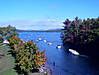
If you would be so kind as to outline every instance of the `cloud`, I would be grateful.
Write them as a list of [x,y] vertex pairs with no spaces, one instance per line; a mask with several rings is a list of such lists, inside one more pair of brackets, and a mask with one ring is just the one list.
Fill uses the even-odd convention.
[[0,28],[2,26],[3,27],[9,25],[9,24],[17,28],[17,29],[28,30],[42,30],[55,29],[63,29],[63,25],[64,27],[63,23],[57,20],[53,19],[46,19],[44,20],[39,20],[31,21],[23,20],[19,20],[7,22],[0,22]]

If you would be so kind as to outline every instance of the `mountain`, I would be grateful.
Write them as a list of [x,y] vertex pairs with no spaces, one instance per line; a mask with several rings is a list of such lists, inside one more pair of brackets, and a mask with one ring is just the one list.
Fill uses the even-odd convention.
[[50,30],[59,29],[63,29],[64,28],[63,25],[64,27],[63,23],[57,20],[53,19],[47,19],[45,20],[36,20],[32,21],[22,20],[11,21],[5,22],[0,22],[0,25],[3,27],[8,25],[12,25],[11,26],[15,27],[20,30]]

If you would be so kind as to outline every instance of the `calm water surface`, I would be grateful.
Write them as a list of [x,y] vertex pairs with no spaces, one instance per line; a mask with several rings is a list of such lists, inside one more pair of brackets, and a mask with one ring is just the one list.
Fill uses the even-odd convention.
[[[48,57],[48,60],[46,64],[52,69],[52,74],[55,75],[99,75],[99,61],[96,59],[87,58],[85,57],[75,56],[70,53],[69,53],[66,51],[68,50],[63,48],[61,38],[60,39],[61,32],[19,32],[20,35],[18,36],[22,39],[26,41],[31,40],[33,40],[38,46],[40,50],[45,50],[46,52],[46,57]],[[47,42],[46,43],[42,41],[41,41],[37,43],[36,41],[38,38],[42,38],[42,40],[47,40]],[[61,49],[57,49],[56,47],[57,45],[61,45],[62,47]],[[49,42],[53,43],[51,44],[53,45],[48,45]],[[54,62],[54,66],[53,64]]]

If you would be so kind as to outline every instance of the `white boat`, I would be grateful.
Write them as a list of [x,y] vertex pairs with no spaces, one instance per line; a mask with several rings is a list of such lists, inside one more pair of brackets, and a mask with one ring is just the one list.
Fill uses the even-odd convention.
[[43,39],[39,38],[37,39],[40,41]]
[[69,49],[69,53],[70,52],[75,55],[80,55],[78,52],[72,49]]
[[52,45],[52,43],[48,43],[48,45]]
[[46,40],[42,40],[46,43],[48,41]]
[[36,40],[36,42],[39,42],[39,40]]
[[57,45],[56,48],[61,48],[61,45]]

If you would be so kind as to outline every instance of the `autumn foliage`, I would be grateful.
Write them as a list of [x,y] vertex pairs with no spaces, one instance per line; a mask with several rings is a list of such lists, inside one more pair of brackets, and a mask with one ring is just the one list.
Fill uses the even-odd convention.
[[92,19],[89,18],[82,20],[77,17],[72,21],[71,21],[68,19],[65,20],[65,22],[63,22],[65,26],[64,29],[65,30],[63,36],[63,41],[64,43],[69,42],[76,44],[88,44],[88,43],[96,41],[99,36],[99,17],[97,18],[90,18]]
[[10,44],[11,48],[12,55],[13,53],[16,60],[16,65],[22,72],[26,72],[27,73],[39,68],[40,67],[45,64],[45,63],[47,59],[45,56],[45,51],[39,51],[37,45],[36,47],[36,43],[35,45],[32,41],[24,42],[19,38],[15,36],[13,36],[8,39],[8,40]]

